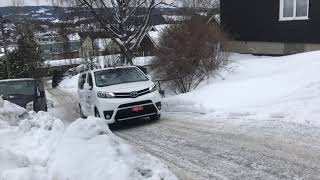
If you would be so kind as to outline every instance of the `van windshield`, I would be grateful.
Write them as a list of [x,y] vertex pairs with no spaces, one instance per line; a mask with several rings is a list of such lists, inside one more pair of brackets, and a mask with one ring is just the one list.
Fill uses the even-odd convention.
[[147,81],[148,79],[141,71],[134,67],[130,68],[120,68],[110,69],[98,71],[94,73],[96,84],[96,86],[101,87],[113,85],[118,84],[135,82],[142,81]]
[[34,81],[28,80],[26,81],[6,81],[0,82],[0,95],[34,95],[35,90],[34,89]]

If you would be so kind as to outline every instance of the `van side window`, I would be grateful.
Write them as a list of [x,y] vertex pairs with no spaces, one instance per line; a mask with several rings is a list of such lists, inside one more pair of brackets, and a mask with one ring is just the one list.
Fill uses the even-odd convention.
[[89,86],[91,86],[92,88],[93,84],[93,81],[91,73],[89,73],[88,76],[88,82]]
[[83,89],[84,85],[86,81],[86,74],[82,74],[80,78],[79,79],[79,84],[78,82],[79,89]]

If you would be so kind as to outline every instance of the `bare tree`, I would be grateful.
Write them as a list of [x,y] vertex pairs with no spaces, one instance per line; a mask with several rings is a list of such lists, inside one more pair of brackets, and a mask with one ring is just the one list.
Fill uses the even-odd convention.
[[182,3],[185,8],[191,8],[191,12],[193,10],[194,12],[192,13],[197,14],[197,11],[201,9],[206,9],[207,11],[207,13],[205,14],[208,18],[208,23],[212,21],[215,17],[216,15],[220,13],[220,1],[218,0],[182,0]]
[[11,5],[16,7],[20,7],[24,5],[24,0],[11,0]]
[[90,11],[94,17],[99,23],[102,28],[110,34],[111,38],[119,47],[121,51],[122,58],[122,64],[132,64],[132,60],[134,51],[136,51],[138,47],[148,30],[150,16],[153,10],[160,2],[156,2],[156,0],[75,0],[77,5],[81,7],[84,7]]
[[207,24],[207,17],[198,17],[193,17],[189,20],[185,21],[180,24],[170,26],[170,27],[163,32],[158,49],[156,53],[157,57],[154,62],[153,67],[159,79],[169,82],[170,86],[175,93],[185,93],[194,89],[203,81],[208,78],[218,74],[218,71],[228,66],[229,60],[227,50],[227,35],[221,31],[216,24]]

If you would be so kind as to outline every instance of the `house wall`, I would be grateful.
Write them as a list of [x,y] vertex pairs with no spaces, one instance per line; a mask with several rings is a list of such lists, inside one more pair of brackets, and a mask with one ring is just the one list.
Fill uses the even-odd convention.
[[320,0],[310,0],[309,15],[309,20],[279,21],[279,8],[280,0],[220,0],[221,6],[221,24],[226,31],[231,33],[232,37],[236,40],[241,41],[268,42],[285,43],[289,46],[296,46],[300,44],[309,44],[306,49],[312,49],[313,42],[318,47],[317,43],[320,43]]
[[46,60],[51,59],[60,59],[64,58],[63,56],[68,54],[69,57],[74,57],[75,55],[75,53],[77,57],[80,46],[80,41],[71,41],[73,42],[68,42],[68,49],[63,49],[65,48],[65,44],[61,42],[57,42],[38,44],[38,45],[42,54],[42,58]]
[[266,55],[281,55],[298,53],[311,51],[320,50],[320,44],[299,43],[293,43],[273,42],[252,41],[232,41],[231,44],[232,44],[231,49],[232,52],[243,53],[247,54],[247,53],[251,54]]

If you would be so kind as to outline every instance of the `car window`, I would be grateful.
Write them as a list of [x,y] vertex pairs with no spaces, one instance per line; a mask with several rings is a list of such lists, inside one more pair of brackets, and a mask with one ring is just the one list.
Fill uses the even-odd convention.
[[84,85],[86,81],[86,75],[88,74],[84,73],[86,74],[83,74],[80,76],[78,85],[79,89],[83,89]]
[[93,84],[93,81],[91,73],[89,73],[88,76],[88,82],[89,86],[91,86],[92,88]]
[[0,82],[0,95],[34,95],[35,91],[35,81],[24,80],[26,81],[20,80],[22,81],[8,81]]

